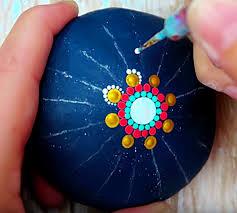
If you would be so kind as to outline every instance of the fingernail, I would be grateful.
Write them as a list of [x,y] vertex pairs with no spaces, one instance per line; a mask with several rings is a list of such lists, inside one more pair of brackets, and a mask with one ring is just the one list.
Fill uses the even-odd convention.
[[75,8],[78,12],[79,11],[79,7],[76,1],[72,0],[62,0],[58,3],[63,3],[72,4]]
[[237,87],[235,86],[228,86],[223,92],[234,99],[236,99],[237,101]]
[[210,0],[206,1],[202,0],[194,0],[191,4],[188,15],[189,16],[188,20],[190,25],[190,29],[193,37],[204,49],[212,60],[219,64],[222,56],[228,50],[235,44],[237,43],[237,2],[233,0]]

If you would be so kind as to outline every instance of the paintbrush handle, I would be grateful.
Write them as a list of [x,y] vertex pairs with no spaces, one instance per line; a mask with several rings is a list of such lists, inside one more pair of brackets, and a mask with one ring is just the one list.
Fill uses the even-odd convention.
[[172,16],[171,16],[165,20],[164,27],[165,32],[167,37],[168,38],[172,40],[178,40],[188,35],[189,31],[189,30],[186,19],[187,9],[188,8],[184,8],[179,11],[179,12]]

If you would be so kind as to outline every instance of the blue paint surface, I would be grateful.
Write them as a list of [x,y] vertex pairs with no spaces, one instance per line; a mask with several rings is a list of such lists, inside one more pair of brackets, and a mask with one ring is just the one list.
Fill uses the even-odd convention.
[[[211,150],[215,128],[215,97],[212,91],[202,86],[196,79],[192,57],[192,46],[189,41],[183,40],[179,42],[165,41],[154,46],[138,56],[134,54],[134,49],[163,27],[163,20],[154,16],[124,9],[107,9],[88,14],[74,20],[57,36],[49,59],[41,87],[39,112],[31,143],[29,145],[30,155],[42,173],[50,182],[75,201],[88,205],[104,209],[110,210],[142,205],[168,198],[176,193],[192,180],[206,162]],[[143,84],[148,82],[150,75],[159,74],[161,81],[159,90],[165,94],[172,92],[177,96],[177,104],[168,111],[168,117],[174,121],[176,127],[170,135],[158,130],[156,135],[158,142],[157,146],[151,151],[145,149],[143,137],[135,141],[135,146],[130,149],[124,149],[121,145],[121,140],[125,133],[121,126],[110,130],[103,121],[108,113],[117,112],[117,108],[104,102],[102,90],[105,86],[114,84],[119,86],[125,90],[127,86],[125,81],[127,68],[135,68],[141,72]]]

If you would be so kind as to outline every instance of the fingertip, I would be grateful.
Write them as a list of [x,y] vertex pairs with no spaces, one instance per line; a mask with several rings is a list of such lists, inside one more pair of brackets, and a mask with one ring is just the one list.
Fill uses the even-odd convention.
[[62,193],[61,193],[48,183],[45,179],[40,176],[35,176],[33,181],[34,193],[38,202],[44,207],[51,208],[58,208],[62,207],[65,201],[65,199]]

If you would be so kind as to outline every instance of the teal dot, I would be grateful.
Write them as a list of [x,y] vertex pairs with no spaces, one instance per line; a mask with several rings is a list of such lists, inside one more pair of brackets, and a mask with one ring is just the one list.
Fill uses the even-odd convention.
[[139,125],[139,129],[140,131],[144,130],[145,126],[143,125]]
[[157,97],[155,96],[153,96],[152,99],[153,102],[156,102],[157,101]]
[[132,126],[134,122],[131,118],[130,120],[129,118],[128,123],[131,127]]
[[162,111],[160,108],[156,110],[156,111],[159,116],[162,112]]
[[145,127],[146,130],[149,130],[150,129],[150,125],[147,124]]
[[125,114],[125,117],[127,120],[130,119],[130,114]]
[[146,97],[146,94],[148,94],[144,91],[142,91],[141,94],[142,97]]
[[138,124],[136,123],[134,123],[133,126],[134,129],[138,129]]
[[133,96],[130,96],[129,100],[132,102],[134,102],[136,98],[134,97],[136,96],[131,95]]
[[131,108],[126,107],[125,109],[125,113],[129,114],[131,110],[129,109]]
[[139,98],[141,94],[138,92],[136,92],[135,95],[136,98]]
[[151,99],[153,95],[151,95],[153,94],[149,92],[147,95],[147,97]]
[[155,126],[155,122],[153,121],[151,121],[150,124],[151,127],[154,127]]
[[157,114],[154,118],[154,121],[159,121],[159,116]]
[[132,103],[129,101],[127,101],[126,104],[127,107],[131,107]]
[[161,105],[159,101],[157,101],[155,105],[157,106],[155,107],[160,107],[160,105]]

